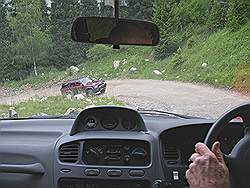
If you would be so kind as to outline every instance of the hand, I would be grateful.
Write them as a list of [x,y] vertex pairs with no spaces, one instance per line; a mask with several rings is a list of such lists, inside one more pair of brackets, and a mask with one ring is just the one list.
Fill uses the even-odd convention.
[[190,157],[190,161],[192,161],[193,162],[189,165],[189,169],[186,172],[186,177],[189,184],[191,188],[228,188],[230,187],[229,178],[229,171],[226,165],[224,160],[223,155],[220,149],[220,144],[219,142],[215,142],[212,147],[212,151],[210,151],[208,147],[204,144],[198,142],[195,146],[195,153]]

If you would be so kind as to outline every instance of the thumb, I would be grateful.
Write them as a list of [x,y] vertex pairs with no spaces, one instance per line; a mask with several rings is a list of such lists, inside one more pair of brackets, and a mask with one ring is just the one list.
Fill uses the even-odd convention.
[[219,143],[218,141],[214,143],[212,147],[212,151],[215,155],[217,158],[219,162],[224,163],[224,158],[223,154],[220,149],[220,141]]

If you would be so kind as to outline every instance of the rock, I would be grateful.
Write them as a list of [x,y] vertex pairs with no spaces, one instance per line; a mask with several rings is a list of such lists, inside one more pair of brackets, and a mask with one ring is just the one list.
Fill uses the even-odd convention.
[[107,75],[109,74],[104,74],[105,77],[109,76]]
[[117,61],[113,61],[113,69],[117,70],[116,69],[120,66],[120,61],[116,60]]
[[202,63],[201,67],[202,66],[203,67],[207,67],[208,64],[206,63]]
[[136,71],[138,69],[134,67],[132,67],[128,70],[132,71]]
[[43,102],[47,100],[48,98],[49,97],[44,97],[40,99],[40,102]]
[[17,118],[18,116],[17,112],[12,108],[10,106],[8,113],[8,117],[11,118]]
[[2,118],[6,118],[7,116],[7,114],[3,113],[2,113],[0,117]]
[[149,59],[145,59],[145,62],[149,62],[150,60]]
[[215,80],[214,80],[216,84],[218,81],[216,78]]
[[70,66],[69,69],[70,72],[75,74],[79,72],[79,68],[75,66]]
[[128,64],[127,59],[123,59],[122,62],[123,65],[127,64],[127,62]]
[[71,100],[72,99],[72,95],[71,94],[67,94],[65,98],[68,100]]
[[154,70],[153,73],[157,75],[163,75],[161,74],[163,73],[158,70]]
[[74,95],[73,98],[74,99],[79,100],[83,100],[85,98],[83,94],[76,94],[78,95]]

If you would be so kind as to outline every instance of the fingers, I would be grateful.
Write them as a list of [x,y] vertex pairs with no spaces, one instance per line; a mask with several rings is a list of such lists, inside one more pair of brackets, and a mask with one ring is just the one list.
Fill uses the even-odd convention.
[[218,141],[214,143],[212,147],[212,151],[215,155],[219,162],[225,163],[224,162],[224,158],[223,154],[220,149],[220,141],[219,143]]
[[189,159],[189,162],[194,162],[197,158],[201,157],[201,155],[197,153],[194,153],[194,155],[193,153]]
[[203,155],[212,153],[206,145],[202,143],[198,143],[195,145],[195,149],[196,153],[197,153],[203,156]]

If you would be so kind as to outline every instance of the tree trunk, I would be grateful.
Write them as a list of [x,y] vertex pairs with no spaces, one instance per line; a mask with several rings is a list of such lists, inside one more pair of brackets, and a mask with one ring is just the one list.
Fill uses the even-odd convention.
[[36,62],[34,56],[33,58],[33,62],[34,72],[35,76],[38,76]]

